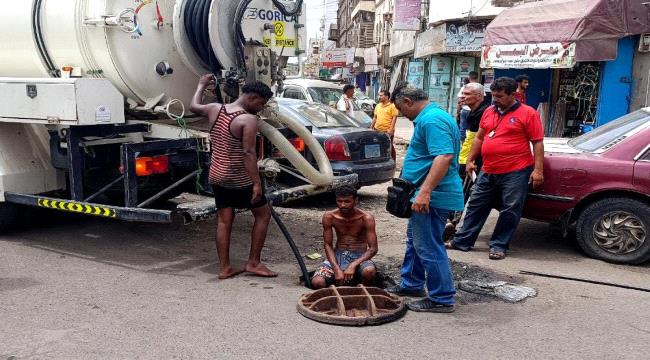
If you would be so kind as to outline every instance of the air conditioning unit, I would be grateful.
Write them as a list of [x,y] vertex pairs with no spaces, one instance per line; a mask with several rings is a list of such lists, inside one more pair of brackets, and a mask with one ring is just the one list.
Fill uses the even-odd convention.
[[641,52],[650,52],[650,33],[645,33],[640,36],[638,51]]

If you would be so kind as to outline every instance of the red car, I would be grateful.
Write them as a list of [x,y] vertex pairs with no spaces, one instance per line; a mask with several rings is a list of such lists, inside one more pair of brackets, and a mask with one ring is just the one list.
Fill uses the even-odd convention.
[[575,225],[578,244],[588,256],[611,262],[637,264],[650,260],[650,108],[636,111],[574,139],[545,139],[544,186],[530,193],[524,212],[526,218],[559,224],[564,232]]

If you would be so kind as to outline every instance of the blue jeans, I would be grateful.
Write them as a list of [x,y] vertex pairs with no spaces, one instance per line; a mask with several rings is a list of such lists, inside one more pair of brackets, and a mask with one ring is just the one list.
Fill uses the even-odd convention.
[[428,292],[428,297],[435,302],[443,304],[453,304],[455,292],[453,278],[442,236],[450,211],[441,209],[431,208],[428,214],[413,213],[408,223],[406,248],[404,260],[401,270],[401,280],[400,287],[405,290],[419,291],[423,289],[426,281],[426,285]]
[[528,191],[529,179],[534,167],[529,167],[524,169],[504,174],[488,174],[481,172],[472,190],[466,209],[466,213],[462,228],[456,235],[453,241],[453,247],[467,252],[473,247],[492,209],[496,204],[500,209],[500,213],[492,236],[489,242],[490,250],[504,252],[508,249],[509,244],[520,221]]

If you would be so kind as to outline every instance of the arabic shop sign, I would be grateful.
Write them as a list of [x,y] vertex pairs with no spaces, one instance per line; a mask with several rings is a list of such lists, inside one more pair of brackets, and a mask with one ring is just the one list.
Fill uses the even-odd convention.
[[326,50],[321,53],[321,66],[327,68],[342,67],[346,66],[347,62],[347,50],[340,48],[334,49]]
[[393,30],[397,31],[400,30],[408,30],[417,31],[421,29],[421,20],[420,22],[422,1],[420,0],[395,0],[395,17],[393,25]]
[[499,45],[483,46],[481,61],[481,68],[499,68],[503,69],[522,68],[572,68],[575,64],[575,43],[541,43],[539,44]]
[[446,24],[446,52],[452,53],[471,52],[480,52],[483,44],[486,28],[489,22],[473,22],[469,23],[465,22],[452,22]]

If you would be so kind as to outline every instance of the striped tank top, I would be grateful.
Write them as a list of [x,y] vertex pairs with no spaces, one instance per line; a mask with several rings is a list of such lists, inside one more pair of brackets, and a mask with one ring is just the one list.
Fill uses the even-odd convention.
[[227,112],[225,105],[222,105],[217,116],[215,123],[210,131],[211,157],[211,163],[209,171],[209,183],[228,188],[241,188],[251,186],[253,183],[245,169],[243,148],[241,140],[233,135],[231,129],[231,124],[234,119],[239,116],[248,113],[244,111],[238,111],[231,113]]

